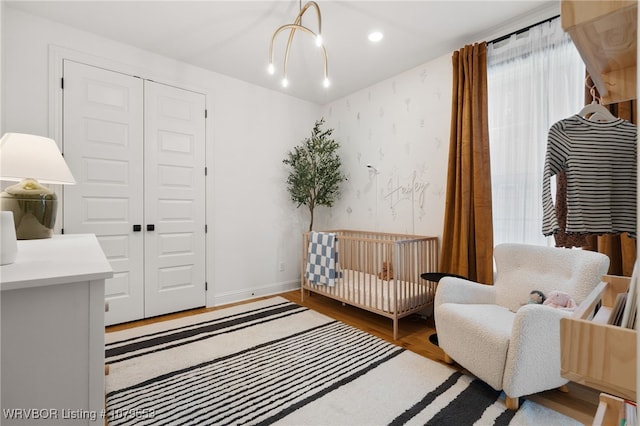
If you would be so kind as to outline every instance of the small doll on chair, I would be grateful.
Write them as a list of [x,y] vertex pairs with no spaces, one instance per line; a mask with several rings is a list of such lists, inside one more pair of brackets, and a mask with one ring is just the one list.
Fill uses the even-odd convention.
[[551,292],[546,297],[542,292],[534,289],[529,295],[528,304],[541,304],[555,308],[569,311],[573,311],[577,306],[577,304],[573,298],[567,293],[555,290]]
[[544,294],[541,291],[537,290],[532,290],[529,296],[528,303],[529,304],[542,304],[544,303],[546,298]]
[[568,293],[556,290],[550,292],[543,303],[543,304],[551,307],[568,311],[574,311],[577,307],[577,303]]

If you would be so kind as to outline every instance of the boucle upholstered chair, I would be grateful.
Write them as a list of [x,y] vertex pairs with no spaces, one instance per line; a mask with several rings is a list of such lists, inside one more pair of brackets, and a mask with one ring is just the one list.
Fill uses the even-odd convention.
[[557,248],[519,244],[502,244],[495,247],[496,277],[494,285],[485,285],[454,277],[444,277],[439,282],[435,298],[434,314],[439,345],[445,351],[445,362],[456,362],[495,389],[505,391],[507,408],[518,409],[519,397],[563,386],[569,381],[560,376],[560,318],[570,316],[571,312],[543,305],[527,304],[531,290],[539,290],[546,294],[557,289],[570,294],[579,305],[594,288],[608,270],[609,258],[603,254],[576,249]]

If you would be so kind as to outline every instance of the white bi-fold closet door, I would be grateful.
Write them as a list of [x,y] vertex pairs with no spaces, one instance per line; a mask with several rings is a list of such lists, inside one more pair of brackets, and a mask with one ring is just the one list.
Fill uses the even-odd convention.
[[78,184],[64,187],[64,233],[95,233],[114,270],[114,277],[106,281],[105,295],[110,309],[105,315],[108,325],[204,306],[206,302],[205,273],[205,95],[72,61],[65,60],[63,67],[63,144],[65,158]]

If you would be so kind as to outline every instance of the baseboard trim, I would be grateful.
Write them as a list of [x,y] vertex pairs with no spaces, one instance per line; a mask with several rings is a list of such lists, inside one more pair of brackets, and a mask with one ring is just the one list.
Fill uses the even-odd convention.
[[262,287],[243,289],[242,291],[222,293],[214,296],[212,301],[207,301],[207,307],[212,307],[245,301],[259,297],[274,295],[294,290],[300,289],[300,280],[287,281],[289,282],[276,283]]

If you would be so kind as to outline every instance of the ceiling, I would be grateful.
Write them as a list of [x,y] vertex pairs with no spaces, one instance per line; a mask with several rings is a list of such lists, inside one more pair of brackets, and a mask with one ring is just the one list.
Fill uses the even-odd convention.
[[[559,0],[465,1],[452,0],[392,1],[345,1],[317,0],[322,14],[322,34],[328,58],[328,68],[331,85],[328,89],[323,88],[322,55],[311,36],[301,31],[295,33],[289,58],[288,87],[283,89],[280,84],[285,48],[288,32],[279,33],[274,46],[276,76],[267,74],[269,46],[273,32],[282,25],[293,23],[300,9],[300,2],[295,0],[257,1],[236,0],[232,1],[203,0],[199,1],[44,1],[5,1],[5,5],[14,8],[222,74],[320,104],[325,104],[420,65],[471,43],[499,36],[545,19],[559,13]],[[317,33],[316,9],[311,8],[303,16],[302,24]],[[369,42],[366,35],[374,29],[384,32],[384,39],[376,44]]]

